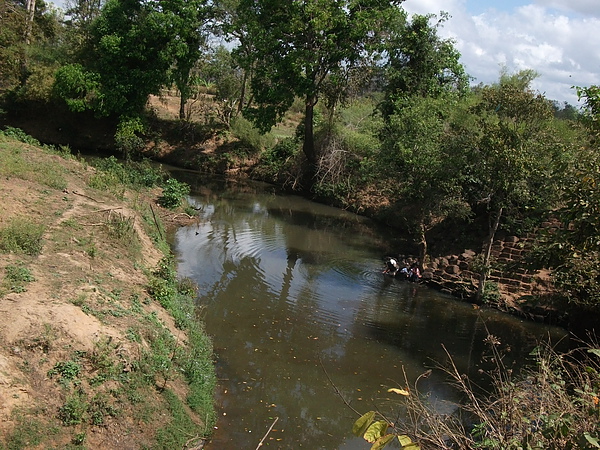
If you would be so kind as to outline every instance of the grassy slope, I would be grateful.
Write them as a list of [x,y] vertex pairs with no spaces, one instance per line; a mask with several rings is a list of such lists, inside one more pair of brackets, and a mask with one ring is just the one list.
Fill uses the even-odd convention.
[[170,215],[154,203],[159,191],[129,190],[122,186],[104,183],[94,169],[72,159],[0,135],[0,312],[0,448],[180,448],[187,442],[199,442],[213,426],[212,395],[215,379],[210,341],[193,317],[194,286],[176,281],[172,264],[158,248],[166,249],[150,208],[167,219]]

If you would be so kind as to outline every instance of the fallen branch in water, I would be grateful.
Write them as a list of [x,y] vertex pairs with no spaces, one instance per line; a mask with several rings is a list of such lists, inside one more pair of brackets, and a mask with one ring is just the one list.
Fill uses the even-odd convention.
[[264,436],[263,437],[257,446],[256,449],[257,450],[263,445],[263,443],[269,434],[272,430],[277,421],[278,421],[279,417],[276,417],[275,419]]

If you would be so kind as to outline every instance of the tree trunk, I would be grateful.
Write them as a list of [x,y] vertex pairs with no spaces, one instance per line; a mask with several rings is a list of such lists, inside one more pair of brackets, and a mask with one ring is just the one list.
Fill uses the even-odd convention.
[[476,300],[478,303],[482,301],[489,270],[489,265],[491,250],[497,229],[504,209],[500,207],[497,212],[492,224],[491,217],[490,219],[488,236],[483,251],[483,268],[480,275],[478,289],[476,295]]
[[248,77],[248,71],[244,70],[240,93],[239,98],[237,109],[238,114],[242,113],[244,106]]
[[427,256],[427,243],[425,231],[425,224],[421,221],[419,228],[419,240],[418,244],[419,252],[419,264],[422,270],[424,267],[425,259]]
[[26,0],[26,7],[27,13],[25,29],[24,34],[24,40],[26,45],[30,45],[34,19],[35,14],[36,0]]
[[27,51],[25,47],[31,45],[31,39],[35,14],[36,0],[26,0],[26,9],[27,13],[24,26],[23,39],[25,46],[21,49],[20,56],[20,82],[23,87],[27,80],[29,74],[28,67],[28,62]]
[[185,113],[185,106],[187,102],[187,96],[180,92],[180,99],[179,114],[179,118],[180,120],[184,120],[186,118]]
[[313,119],[314,113],[314,107],[316,103],[316,99],[313,95],[306,98],[305,111],[305,120],[304,127],[305,125],[304,136],[303,151],[308,161],[311,172],[311,176],[316,173],[316,166],[317,162],[314,139]]
[[184,120],[185,118],[185,110],[186,98],[185,98],[182,93],[180,98],[179,96],[179,118],[180,120]]

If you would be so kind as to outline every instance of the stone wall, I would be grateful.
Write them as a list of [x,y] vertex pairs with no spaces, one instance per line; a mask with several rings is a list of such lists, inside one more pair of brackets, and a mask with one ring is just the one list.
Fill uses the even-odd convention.
[[[505,309],[518,307],[518,298],[535,295],[548,287],[540,276],[540,272],[528,270],[523,263],[523,257],[532,246],[535,237],[533,233],[521,237],[513,236],[506,236],[494,241],[491,252],[491,262],[494,267],[487,280],[497,284],[500,297],[500,306],[504,305]],[[464,299],[474,301],[479,281],[479,273],[473,271],[477,254],[471,250],[465,250],[462,254],[435,258],[431,262],[423,271],[423,281],[430,286]]]

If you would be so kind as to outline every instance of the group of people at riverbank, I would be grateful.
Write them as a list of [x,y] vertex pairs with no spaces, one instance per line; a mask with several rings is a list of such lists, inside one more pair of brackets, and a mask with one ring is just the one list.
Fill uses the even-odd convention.
[[386,257],[385,268],[383,272],[384,274],[412,282],[417,282],[422,278],[419,267],[418,262],[414,261],[411,263],[404,259],[401,263],[398,258],[390,257]]

